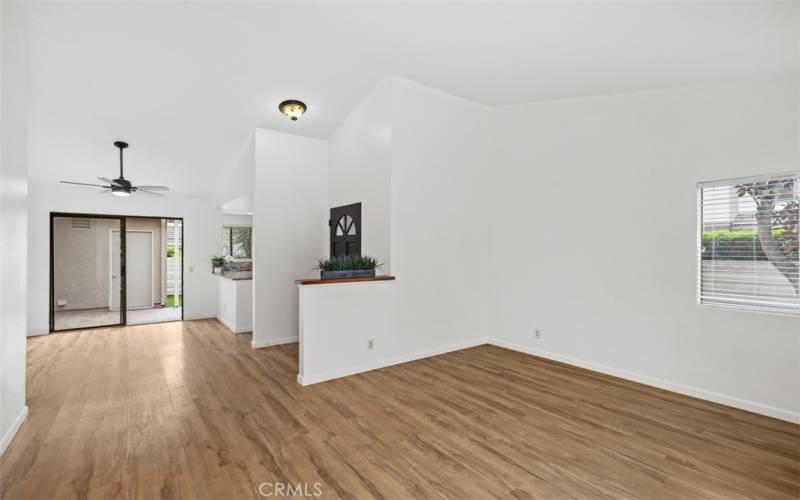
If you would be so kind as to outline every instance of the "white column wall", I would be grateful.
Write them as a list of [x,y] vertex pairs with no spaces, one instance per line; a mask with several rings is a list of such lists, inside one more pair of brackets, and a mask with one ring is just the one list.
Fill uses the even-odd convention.
[[[389,213],[380,216],[390,233],[391,270],[397,281],[301,286],[301,382],[307,384],[484,343],[486,339],[486,320],[488,204],[486,169],[488,150],[488,112],[485,107],[400,78],[390,78],[369,95],[332,138],[331,150],[337,157],[331,162],[330,177],[331,193],[348,192],[349,201],[369,200],[389,182],[390,193],[375,200],[382,203],[390,201]],[[385,172],[388,149],[391,172]],[[370,168],[381,169],[380,173],[364,172]],[[388,124],[384,113],[391,111]]]
[[258,347],[296,341],[298,337],[298,294],[293,280],[310,276],[319,258],[327,255],[327,186],[328,142],[299,136],[259,129],[255,133],[255,172],[253,214],[253,295],[254,304],[253,346]]

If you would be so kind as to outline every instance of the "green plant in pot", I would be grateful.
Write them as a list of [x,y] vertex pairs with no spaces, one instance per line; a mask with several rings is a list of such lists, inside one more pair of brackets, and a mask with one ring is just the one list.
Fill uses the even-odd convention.
[[320,278],[324,280],[329,279],[358,278],[368,278],[375,277],[376,269],[380,268],[383,264],[378,264],[375,258],[367,256],[348,255],[350,256],[341,256],[319,259],[317,268],[320,272]]
[[217,256],[215,255],[211,257],[212,271],[216,274],[220,274],[216,271],[219,270],[226,264],[227,260],[224,256]]

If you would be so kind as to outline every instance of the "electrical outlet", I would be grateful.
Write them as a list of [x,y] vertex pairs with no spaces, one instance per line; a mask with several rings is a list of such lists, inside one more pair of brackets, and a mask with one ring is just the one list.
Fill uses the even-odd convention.
[[374,348],[374,339],[368,339],[367,344],[367,350],[373,350]]
[[542,334],[540,329],[539,328],[535,328],[534,331],[534,335],[537,339],[541,338],[541,334]]

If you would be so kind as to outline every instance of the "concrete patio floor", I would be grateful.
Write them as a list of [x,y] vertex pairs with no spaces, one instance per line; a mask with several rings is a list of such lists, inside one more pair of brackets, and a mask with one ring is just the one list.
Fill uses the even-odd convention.
[[[120,312],[104,309],[96,309],[69,311],[56,311],[55,316],[55,330],[64,330],[116,324],[120,323]],[[182,307],[156,307],[141,309],[132,309],[127,311],[127,325],[156,323],[181,320]]]

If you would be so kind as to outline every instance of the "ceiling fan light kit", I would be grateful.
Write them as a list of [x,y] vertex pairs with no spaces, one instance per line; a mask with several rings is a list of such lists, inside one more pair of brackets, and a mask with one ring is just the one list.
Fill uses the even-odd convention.
[[104,185],[66,181],[61,181],[61,183],[69,184],[90,186],[103,188],[103,193],[108,193],[120,197],[129,197],[132,193],[138,192],[154,196],[162,196],[162,194],[155,191],[167,191],[170,189],[165,186],[136,186],[123,177],[123,150],[129,147],[128,143],[121,141],[115,141],[113,145],[119,149],[120,159],[120,176],[116,179],[111,179],[103,177],[98,177],[99,180],[107,184]]

